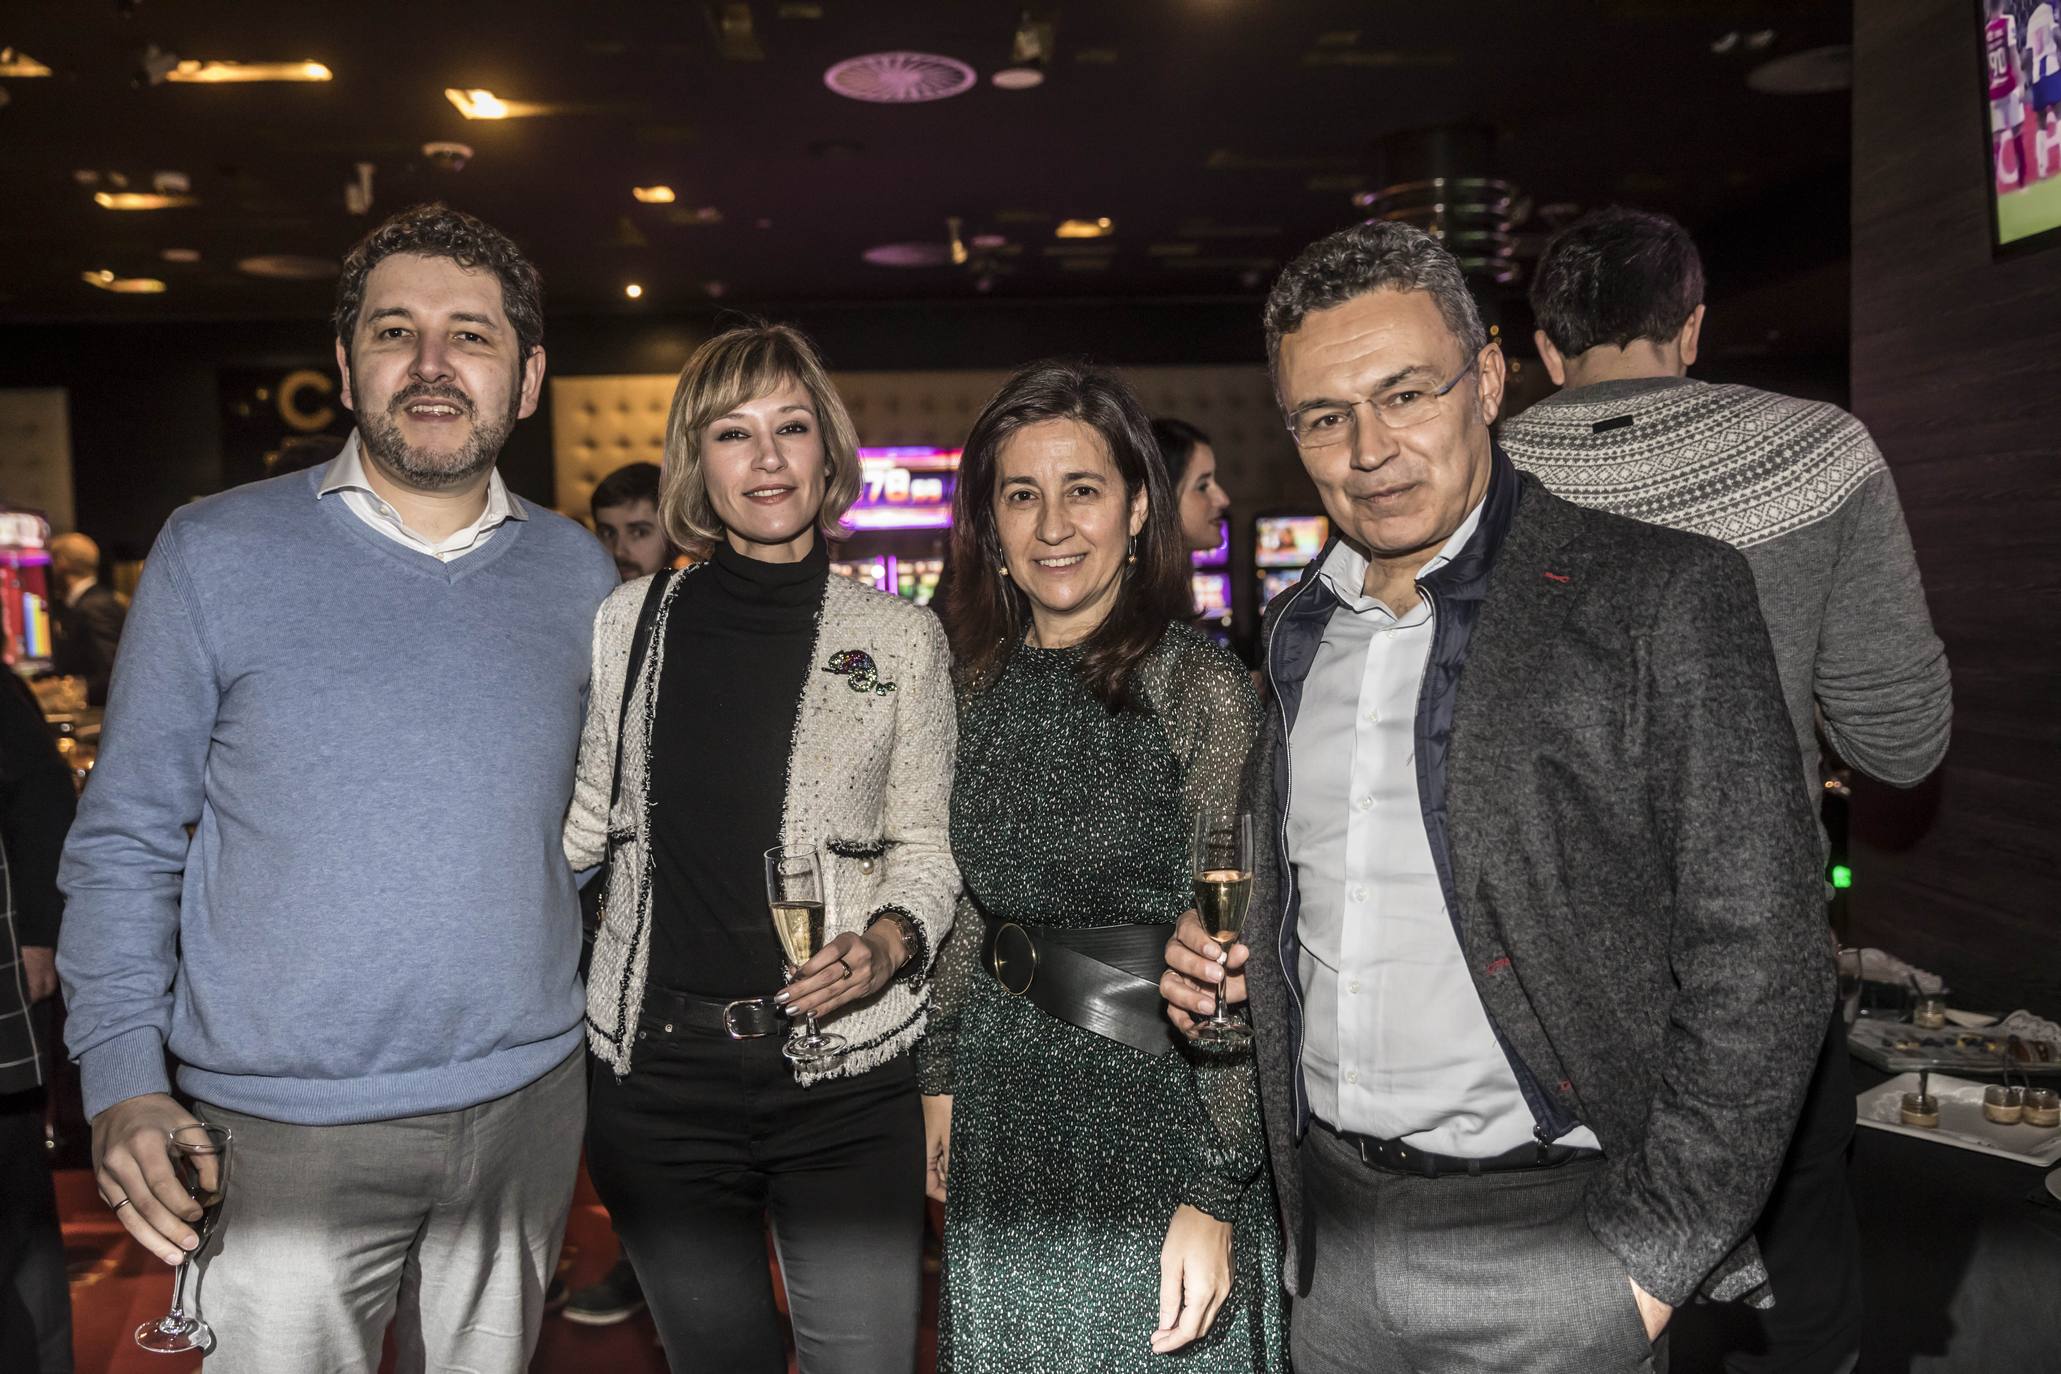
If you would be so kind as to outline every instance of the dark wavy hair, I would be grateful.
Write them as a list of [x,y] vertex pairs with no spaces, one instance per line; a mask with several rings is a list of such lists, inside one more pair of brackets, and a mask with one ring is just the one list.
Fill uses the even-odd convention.
[[1113,371],[1084,361],[1044,360],[1021,368],[991,397],[973,425],[963,450],[954,498],[949,566],[954,570],[942,612],[961,689],[980,692],[998,680],[1031,617],[1028,597],[999,571],[1003,560],[997,527],[995,497],[1001,449],[1021,429],[1047,420],[1072,419],[1092,429],[1101,439],[1124,486],[1127,502],[1142,489],[1147,495],[1147,516],[1136,540],[1135,555],[1108,616],[1085,641],[1080,673],[1091,691],[1111,712],[1131,706],[1135,674],[1172,622],[1189,614],[1187,567],[1168,479],[1146,414],[1133,392]]
[[489,270],[501,284],[503,309],[517,338],[517,370],[543,342],[542,277],[511,239],[478,218],[433,201],[401,211],[368,233],[346,256],[338,283],[333,319],[336,334],[348,354],[362,306],[365,284],[372,270],[387,257],[403,253],[449,258],[466,270]]
[[1210,437],[1194,425],[1178,418],[1162,417],[1152,420],[1151,429],[1171,486],[1176,492],[1184,485],[1189,465],[1198,447],[1211,444]]
[[1699,252],[1683,225],[1665,214],[1614,206],[1585,215],[1551,238],[1539,261],[1529,295],[1537,326],[1563,355],[1571,359],[1605,343],[1621,349],[1638,340],[1664,342],[1673,338],[1704,299],[1705,279]]

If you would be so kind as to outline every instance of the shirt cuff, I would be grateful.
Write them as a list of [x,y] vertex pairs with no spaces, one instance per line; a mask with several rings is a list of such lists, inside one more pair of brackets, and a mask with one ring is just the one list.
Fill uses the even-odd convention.
[[84,1110],[89,1122],[108,1108],[128,1098],[151,1093],[170,1093],[170,1082],[166,1072],[164,1044],[160,1031],[146,1025],[122,1034],[89,1049],[79,1059]]

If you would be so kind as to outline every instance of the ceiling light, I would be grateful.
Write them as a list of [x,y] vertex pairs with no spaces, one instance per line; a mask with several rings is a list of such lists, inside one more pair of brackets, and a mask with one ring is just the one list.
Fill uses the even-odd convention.
[[1113,233],[1113,221],[1108,216],[1094,219],[1075,218],[1062,221],[1055,230],[1055,236],[1064,239],[1088,239],[1106,237]]
[[110,269],[81,272],[82,281],[99,289],[118,294],[158,294],[166,291],[166,285],[162,280],[151,278],[118,278]]
[[624,292],[625,296],[632,300],[639,299],[644,293],[644,289],[640,284],[632,282],[625,285]]
[[164,261],[174,263],[194,263],[199,261],[201,257],[199,250],[190,248],[180,248],[175,247],[162,249],[160,256]]
[[1012,91],[1032,89],[1042,84],[1045,78],[1043,72],[1039,67],[1026,65],[1002,68],[993,73],[990,78],[993,85],[1000,89]]
[[235,61],[201,61],[188,59],[179,61],[164,77],[167,82],[209,84],[265,82],[329,82],[334,78],[331,70],[322,63],[310,61],[240,63]]
[[976,74],[970,66],[952,57],[903,50],[862,55],[833,65],[823,75],[824,84],[835,93],[853,99],[875,103],[916,103],[943,99],[962,94],[975,84]]
[[646,204],[671,204],[676,200],[676,194],[670,186],[662,185],[633,187],[633,195],[638,202]]
[[465,118],[474,120],[501,119],[509,116],[509,106],[489,90],[448,88],[444,92],[447,98]]
[[10,47],[0,47],[0,77],[27,78],[48,77],[52,75],[50,68],[17,49]]
[[266,254],[243,258],[236,263],[238,270],[247,275],[270,280],[322,280],[336,277],[340,269],[338,261],[333,259],[291,254]]
[[197,204],[199,199],[193,195],[102,191],[95,194],[94,202],[103,208],[118,211],[143,211],[182,207]]

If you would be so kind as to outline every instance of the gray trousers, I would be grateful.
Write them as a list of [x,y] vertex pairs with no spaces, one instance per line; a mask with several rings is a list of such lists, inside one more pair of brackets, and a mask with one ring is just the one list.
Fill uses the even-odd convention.
[[230,1185],[217,1231],[198,1260],[191,1304],[216,1333],[217,1345],[202,1365],[207,1374],[375,1374],[388,1324],[393,1325],[401,1374],[430,1370],[514,1374],[526,1369],[538,1339],[546,1287],[556,1263],[575,1183],[585,1115],[583,1055],[577,1051],[535,1083],[505,1096],[464,1110],[371,1123],[318,1127],[277,1123],[197,1102],[196,1115],[233,1131]]
[[1370,1169],[1337,1137],[1314,1125],[1300,1149],[1306,1212],[1316,1230],[1311,1292],[1293,1304],[1290,1324],[1293,1365],[1299,1374],[1457,1374],[1463,1371],[1522,1371],[1526,1374],[1597,1374],[1664,1369],[1663,1346],[1649,1344],[1623,1264],[1594,1238],[1583,1216],[1582,1195],[1600,1166],[1590,1160],[1549,1169],[1429,1179]]

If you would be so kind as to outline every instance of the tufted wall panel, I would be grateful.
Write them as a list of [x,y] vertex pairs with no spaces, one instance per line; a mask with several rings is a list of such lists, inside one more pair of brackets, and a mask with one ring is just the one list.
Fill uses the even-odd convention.
[[[1185,418],[1212,436],[1222,482],[1238,501],[1234,517],[1273,504],[1313,504],[1315,499],[1280,423],[1264,367],[1142,367],[1124,371],[1150,413]],[[593,486],[618,467],[633,461],[661,462],[664,430],[675,378],[660,375],[559,377],[551,381],[556,506],[565,513],[586,520]],[[1007,374],[989,371],[845,372],[834,377],[864,445],[960,445],[979,410]]]

